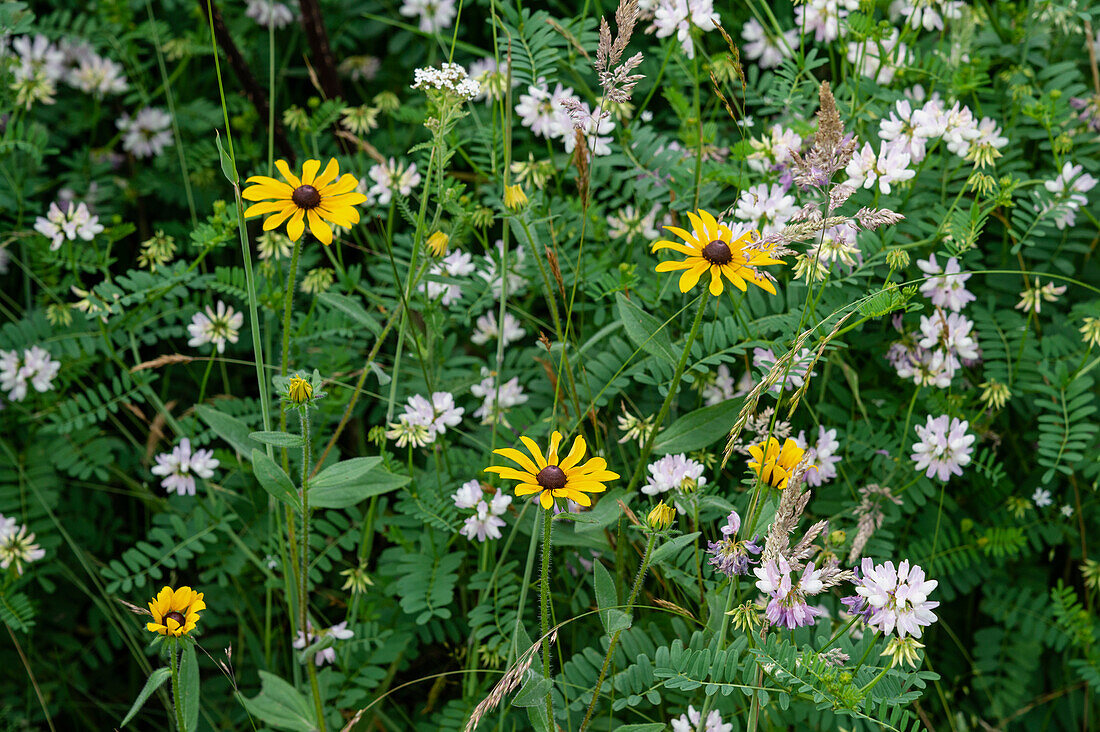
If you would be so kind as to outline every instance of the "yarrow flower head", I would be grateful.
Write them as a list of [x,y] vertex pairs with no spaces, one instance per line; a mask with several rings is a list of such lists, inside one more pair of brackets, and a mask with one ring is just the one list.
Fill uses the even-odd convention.
[[766,442],[749,447],[749,453],[753,459],[747,464],[760,478],[763,482],[781,490],[786,488],[789,480],[794,474],[796,469],[803,460],[805,450],[799,446],[797,441],[792,438],[787,438],[781,447],[776,438],[770,436]]
[[224,353],[226,343],[238,343],[239,331],[243,324],[244,318],[243,313],[236,312],[222,301],[217,301],[216,310],[207,305],[205,312],[200,311],[193,316],[192,321],[188,326],[188,331],[191,337],[187,344],[192,347],[200,347],[206,344],[213,343],[218,353]]
[[813,563],[806,564],[800,577],[792,570],[787,560],[781,556],[776,560],[769,560],[763,566],[753,570],[758,579],[755,586],[770,597],[764,616],[773,624],[783,626],[791,629],[814,624],[815,618],[827,614],[823,609],[809,605],[806,600],[806,595],[816,595],[823,591],[824,584],[821,578],[822,571],[815,568]]
[[948,481],[951,475],[962,475],[962,467],[968,465],[971,460],[972,445],[976,438],[967,432],[968,422],[944,415],[934,418],[930,414],[924,426],[916,425],[915,429],[920,440],[913,445],[914,452],[912,456],[918,471],[925,471],[928,478],[935,476],[942,481]]
[[776,293],[775,287],[769,276],[757,267],[784,263],[771,257],[771,247],[754,248],[752,231],[735,237],[730,227],[719,223],[709,212],[687,213],[693,227],[691,232],[672,226],[663,227],[684,240],[683,244],[664,240],[654,243],[652,250],[670,249],[687,256],[686,260],[661,262],[655,267],[658,272],[684,271],[679,280],[679,290],[685,293],[694,287],[705,273],[710,273],[709,292],[715,296],[721,295],[724,290],[723,277],[740,290],[747,291],[747,281],[772,294]]
[[740,515],[734,510],[727,517],[727,523],[720,528],[723,538],[715,542],[708,542],[708,552],[711,556],[709,563],[718,571],[731,578],[736,575],[744,575],[748,573],[750,564],[756,564],[750,555],[759,555],[763,549],[757,543],[758,537],[754,536],[752,540],[740,540],[736,538],[741,525]]
[[[301,650],[318,643],[328,637],[338,640],[345,640],[354,637],[354,632],[347,628],[347,620],[325,629],[318,630],[313,626],[311,621],[307,620],[308,633],[299,630],[293,644],[294,648]],[[330,645],[317,651],[313,657],[315,665],[319,667],[327,663],[334,663],[336,659],[335,648]]]
[[169,493],[175,492],[180,495],[196,495],[195,476],[205,479],[213,478],[214,470],[220,463],[213,455],[212,450],[197,450],[193,452],[189,438],[183,438],[171,453],[163,453],[156,456],[156,464],[151,469],[152,474],[163,477],[160,485]]
[[329,223],[348,228],[359,221],[360,215],[355,206],[366,201],[367,197],[356,190],[359,185],[358,179],[349,173],[340,176],[338,163],[333,157],[319,175],[321,160],[308,160],[304,163],[300,179],[292,173],[285,160],[275,161],[276,167],[286,182],[265,176],[252,176],[247,181],[251,185],[240,194],[245,200],[256,202],[245,211],[245,217],[267,216],[262,227],[266,231],[274,230],[287,221],[287,232],[292,241],[297,241],[303,233],[307,223],[312,234],[326,246],[332,243],[333,233]]
[[939,602],[928,600],[928,595],[939,585],[937,580],[927,580],[923,569],[904,560],[896,568],[891,560],[877,566],[871,558],[866,557],[861,561],[860,577],[855,586],[857,595],[865,601],[866,607],[860,609],[868,625],[888,635],[895,632],[900,639],[910,635],[920,638],[922,634],[922,628],[931,624],[937,619],[932,610],[939,606]]
[[549,510],[557,498],[567,498],[583,506],[591,506],[592,500],[588,494],[601,493],[606,490],[606,482],[621,477],[616,473],[608,470],[606,460],[601,457],[594,457],[581,464],[587,449],[584,437],[577,435],[569,452],[564,458],[559,458],[558,449],[563,437],[555,430],[551,436],[548,450],[545,457],[536,442],[525,436],[520,439],[530,452],[534,460],[515,448],[500,448],[494,452],[520,465],[522,471],[509,467],[495,466],[487,467],[484,471],[496,473],[505,479],[518,481],[515,491],[517,496],[537,494],[542,508]]
[[154,620],[147,623],[147,630],[165,636],[179,637],[188,634],[194,630],[200,618],[198,613],[206,608],[204,593],[193,591],[188,585],[175,589],[165,585],[148,605]]
[[463,101],[467,101],[479,96],[481,89],[480,85],[476,80],[469,78],[467,72],[461,65],[452,63],[444,63],[440,68],[428,67],[414,69],[414,82],[411,88],[428,92],[442,92]]

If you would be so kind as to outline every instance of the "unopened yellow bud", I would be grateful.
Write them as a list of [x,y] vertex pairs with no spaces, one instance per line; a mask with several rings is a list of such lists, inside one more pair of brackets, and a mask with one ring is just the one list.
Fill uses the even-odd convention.
[[668,529],[672,524],[676,517],[676,510],[672,507],[667,505],[662,501],[648,513],[647,520],[650,528],[656,531],[663,531]]
[[296,374],[290,378],[288,389],[288,394],[290,399],[294,404],[299,405],[303,404],[311,398],[313,394],[313,387],[309,381]]
[[517,184],[505,187],[504,202],[506,207],[513,211],[519,210],[528,204],[528,199],[521,185]]
[[449,242],[449,236],[441,231],[436,231],[428,237],[426,244],[429,249],[435,256],[440,257],[446,253]]

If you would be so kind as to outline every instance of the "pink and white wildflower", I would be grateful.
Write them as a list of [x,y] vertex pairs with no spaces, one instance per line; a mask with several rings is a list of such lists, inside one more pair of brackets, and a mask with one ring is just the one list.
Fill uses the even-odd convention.
[[894,633],[900,638],[910,635],[919,638],[922,634],[922,628],[930,625],[938,619],[932,611],[941,603],[928,600],[928,596],[939,585],[937,580],[927,580],[923,569],[904,560],[896,568],[891,560],[877,566],[871,558],[865,557],[862,561],[860,569],[861,576],[856,585],[856,594],[866,602],[865,616],[867,624],[887,635]]
[[821,577],[821,570],[816,569],[814,564],[810,563],[805,566],[800,576],[796,576],[785,558],[779,556],[778,560],[770,560],[761,567],[752,570],[758,578],[756,586],[760,591],[771,596],[764,614],[771,624],[792,628],[815,624],[817,617],[826,615],[826,610],[809,605],[806,600],[807,595],[817,595],[825,589]]
[[156,456],[156,464],[150,469],[153,474],[162,477],[161,485],[167,492],[182,495],[196,495],[195,476],[208,480],[214,476],[214,470],[220,463],[213,455],[212,450],[192,450],[190,440],[184,437],[171,453],[163,453]]
[[927,260],[916,260],[917,267],[926,275],[932,277],[920,285],[920,292],[936,306],[953,311],[960,311],[970,302],[976,300],[975,296],[966,289],[965,283],[972,276],[968,273],[962,273],[958,260],[954,257],[949,258],[942,269],[936,259],[936,255],[932,253]]
[[977,437],[967,432],[968,422],[944,415],[934,418],[929,414],[925,425],[914,426],[920,441],[913,445],[914,452],[911,456],[918,471],[925,471],[926,476],[930,478],[934,476],[942,481],[948,481],[952,475],[962,475],[962,468],[971,462],[972,445]]

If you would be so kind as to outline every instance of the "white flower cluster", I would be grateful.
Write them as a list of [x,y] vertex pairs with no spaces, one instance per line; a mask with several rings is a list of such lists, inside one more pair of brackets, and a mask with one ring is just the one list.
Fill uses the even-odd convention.
[[132,118],[126,113],[117,120],[116,125],[122,134],[123,149],[131,153],[137,158],[158,157],[172,141],[171,118],[165,110],[155,107],[144,107]]
[[396,440],[398,448],[408,445],[421,447],[432,443],[450,427],[455,427],[461,423],[465,408],[455,406],[454,395],[449,392],[438,391],[431,394],[430,398],[417,394],[409,397],[403,413],[398,416],[398,422],[390,424],[386,434],[387,438]]
[[[293,644],[294,649],[302,650],[317,643],[326,637],[331,637],[337,640],[346,640],[354,637],[354,632],[347,628],[347,620],[325,629],[317,629],[313,626],[311,621],[307,620],[307,627],[308,633],[299,630]],[[319,667],[327,663],[334,663],[337,657],[334,646],[329,646],[316,652],[313,661]]]
[[819,426],[817,440],[811,448],[805,436],[805,431],[801,431],[795,440],[799,446],[806,451],[806,459],[810,466],[803,475],[806,484],[816,487],[828,482],[838,475],[836,465],[842,458],[836,453],[840,447],[840,442],[837,437],[837,429],[827,429],[823,426]]
[[[656,496],[674,490],[678,493],[692,491],[707,484],[707,479],[703,474],[706,466],[681,454],[667,455],[648,465],[648,482],[640,489],[645,495]],[[686,511],[679,501],[674,502],[679,513]]]
[[[801,388],[807,379],[816,374],[816,372],[811,371],[815,358],[813,352],[806,348],[802,348],[792,361],[785,377],[781,373],[769,392],[777,395],[781,389],[792,391]],[[771,349],[758,348],[754,348],[753,361],[753,367],[762,372],[762,377],[772,369],[777,360]]]
[[28,385],[34,388],[37,392],[42,393],[53,389],[53,381],[60,369],[60,362],[51,359],[50,352],[36,345],[23,351],[22,356],[16,351],[0,351],[0,387],[10,401],[22,401],[28,393]]
[[121,66],[116,62],[96,54],[90,45],[80,40],[63,39],[55,44],[43,35],[20,36],[12,40],[11,46],[14,53],[14,65],[11,71],[12,87],[16,92],[18,102],[28,108],[36,101],[46,104],[54,104],[57,83],[62,81],[79,90],[99,98],[125,92],[129,87]]
[[391,201],[395,192],[403,196],[409,196],[412,192],[414,187],[420,184],[422,178],[418,172],[415,162],[407,166],[390,157],[386,164],[376,164],[371,167],[367,175],[374,182],[367,190],[366,181],[361,181],[359,188],[360,192],[366,195],[368,204],[388,205]]
[[713,381],[704,385],[701,392],[705,406],[711,406],[747,394],[753,386],[751,371],[746,371],[739,380],[735,382],[728,366],[721,363],[717,368]]
[[1077,211],[1089,202],[1084,194],[1097,185],[1097,179],[1083,171],[1083,166],[1065,162],[1059,175],[1054,179],[1044,183],[1044,188],[1054,196],[1054,200],[1046,209],[1053,212],[1056,226],[1061,230],[1074,225]]
[[237,343],[239,335],[239,329],[243,326],[244,314],[236,312],[222,301],[218,301],[216,305],[216,311],[209,306],[204,310],[195,314],[187,328],[191,337],[187,344],[192,347],[198,347],[213,343],[218,353],[223,353],[226,343]]
[[264,28],[282,28],[294,22],[295,16],[290,7],[274,0],[249,0],[245,15]]
[[656,37],[661,38],[676,36],[685,55],[690,59],[694,58],[695,52],[691,36],[691,28],[695,27],[702,31],[707,32],[715,30],[719,18],[713,7],[713,0],[659,0],[653,12],[653,26],[648,30],[655,31]]
[[482,346],[493,340],[499,339],[503,341],[503,346],[507,347],[511,342],[519,341],[525,336],[526,332],[520,325],[519,321],[509,312],[505,312],[503,329],[498,327],[496,312],[491,311],[478,317],[476,321],[476,329],[469,339],[474,343]]
[[[448,279],[466,277],[474,272],[476,268],[469,253],[456,249],[440,260],[433,262],[429,269],[428,274],[438,278],[444,278]],[[434,279],[418,284],[418,290],[425,293],[430,300],[439,300],[445,308],[460,299],[463,293],[462,284],[451,281],[443,282]]]
[[609,112],[601,109],[594,113],[588,104],[574,97],[572,88],[557,84],[553,93],[541,79],[537,84],[528,86],[527,94],[521,94],[515,109],[522,125],[529,128],[537,136],[561,140],[567,153],[572,153],[576,143],[575,129],[579,129],[584,135],[588,149],[597,156],[610,155],[611,132],[615,127]]
[[0,514],[0,569],[7,570],[14,565],[17,575],[23,574],[23,564],[36,561],[45,557],[45,551],[34,543],[35,534],[28,531],[26,525],[19,525],[15,518],[8,518]]
[[512,407],[520,405],[528,401],[528,397],[519,383],[518,377],[513,377],[499,386],[499,394],[496,382],[496,375],[483,367],[482,372],[483,378],[481,382],[471,386],[471,394],[483,400],[482,404],[472,415],[481,419],[482,424],[497,423],[507,425],[508,423],[504,416],[505,412]]
[[414,82],[411,88],[426,91],[430,90],[447,92],[454,95],[463,100],[468,101],[473,99],[479,95],[481,91],[480,84],[475,80],[470,78],[464,68],[460,65],[452,63],[444,63],[440,68],[430,67],[418,68],[414,70]]
[[418,17],[418,30],[428,33],[434,33],[450,26],[457,14],[454,0],[404,0],[399,14],[408,17]]
[[911,456],[915,463],[918,471],[925,471],[928,478],[935,476],[941,481],[948,481],[951,475],[962,475],[962,468],[971,462],[972,445],[976,439],[974,435],[968,433],[968,422],[944,415],[934,418],[929,415],[925,425],[914,425],[920,442],[913,444],[914,452]]
[[500,528],[506,525],[501,517],[507,512],[513,500],[511,496],[498,491],[486,500],[487,496],[478,480],[472,479],[461,486],[452,496],[455,506],[460,509],[472,509],[475,513],[467,517],[460,532],[471,541],[484,542],[489,539],[501,539]]
[[89,241],[104,230],[97,216],[92,215],[84,202],[66,201],[60,205],[56,202],[51,203],[45,217],[37,217],[34,226],[35,230],[51,239],[50,250],[58,250],[65,240],[74,241],[78,239]]
[[182,495],[196,495],[195,476],[207,480],[213,477],[213,470],[219,466],[220,461],[213,457],[212,450],[192,450],[190,440],[184,437],[173,449],[171,453],[162,453],[155,456],[156,464],[150,469],[153,474],[162,477],[161,485],[167,492]]

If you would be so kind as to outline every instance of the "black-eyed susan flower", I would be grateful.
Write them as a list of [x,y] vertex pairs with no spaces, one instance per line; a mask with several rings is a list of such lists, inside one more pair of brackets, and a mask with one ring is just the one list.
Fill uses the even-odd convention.
[[747,232],[736,237],[728,226],[719,223],[710,213],[701,210],[697,213],[687,212],[693,227],[691,232],[672,226],[663,227],[686,242],[658,241],[652,247],[654,252],[663,249],[671,249],[687,256],[686,260],[661,262],[656,267],[657,272],[684,271],[679,280],[679,289],[685,293],[694,287],[705,273],[710,272],[709,292],[714,296],[721,295],[724,290],[723,277],[744,292],[749,282],[772,294],[776,293],[774,285],[757,267],[784,263],[780,260],[773,258],[769,248],[756,249],[750,248],[754,232]]
[[765,483],[779,489],[785,489],[789,479],[798,465],[802,461],[805,451],[793,438],[787,438],[781,448],[777,439],[771,437],[764,443],[749,447],[749,452],[753,459],[748,465]]
[[521,185],[515,184],[506,187],[504,193],[504,203],[507,208],[513,211],[519,210],[528,204],[528,199]]
[[287,233],[294,242],[301,237],[307,223],[313,235],[325,245],[332,244],[333,234],[329,223],[348,228],[359,221],[360,216],[355,206],[366,201],[366,196],[356,191],[358,180],[351,174],[340,176],[338,162],[333,157],[319,176],[320,160],[308,160],[304,163],[300,179],[291,172],[287,163],[281,159],[274,164],[286,182],[265,176],[251,176],[247,182],[253,184],[242,192],[242,198],[251,201],[259,201],[245,211],[246,218],[261,215],[268,216],[263,225],[265,231],[274,230],[287,221]]
[[166,585],[148,605],[153,618],[152,622],[147,623],[147,631],[177,637],[188,634],[195,628],[200,617],[197,613],[206,608],[203,593],[195,592],[187,585],[174,590]]
[[649,513],[647,517],[647,522],[650,528],[656,531],[663,531],[671,527],[676,517],[676,509],[665,504],[662,499]]
[[521,465],[521,471],[510,467],[494,466],[486,468],[486,472],[495,472],[505,479],[518,481],[515,491],[517,496],[538,494],[541,506],[545,509],[550,509],[557,498],[568,498],[583,506],[591,506],[590,493],[600,493],[606,490],[605,482],[621,477],[617,473],[607,470],[607,463],[603,458],[594,457],[581,465],[586,452],[586,444],[582,436],[578,436],[564,459],[559,458],[558,448],[563,436],[555,430],[551,436],[549,448],[545,457],[537,444],[527,436],[520,438],[534,459],[515,448],[504,448],[493,451]]
[[441,231],[436,231],[429,236],[426,241],[426,245],[435,257],[441,257],[446,253],[449,243],[449,236],[445,233]]
[[288,385],[288,394],[290,401],[297,405],[301,405],[310,399],[313,394],[313,386],[308,380],[301,377],[295,373],[290,379]]

